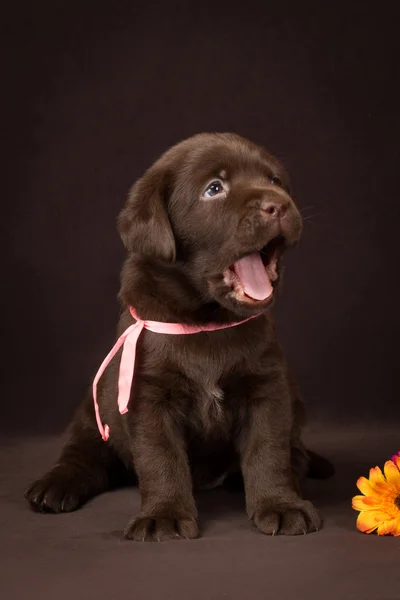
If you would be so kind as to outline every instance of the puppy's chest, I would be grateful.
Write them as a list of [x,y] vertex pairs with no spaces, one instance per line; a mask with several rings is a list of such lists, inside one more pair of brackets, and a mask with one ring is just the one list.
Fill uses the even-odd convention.
[[213,369],[211,365],[203,365],[192,371],[192,377],[188,380],[189,386],[189,394],[186,395],[186,405],[188,409],[188,415],[189,419],[196,428],[209,431],[220,428],[227,425],[229,419],[230,409],[228,399],[225,392],[220,383],[220,374],[217,369]]
[[232,372],[237,370],[238,357],[228,356],[223,352],[218,353],[216,348],[204,353],[191,353],[185,352],[175,363],[175,368],[181,371],[181,375],[175,379],[175,385],[172,393],[178,402],[181,397],[186,407],[188,421],[196,428],[208,433],[224,430],[228,431],[232,420],[231,401],[228,389],[225,384]]
[[199,336],[179,336],[158,338],[154,336],[147,338],[146,351],[143,363],[145,370],[158,378],[174,405],[181,406],[188,421],[196,428],[209,431],[222,428],[227,431],[232,420],[231,399],[231,380],[233,375],[236,381],[245,374],[249,366],[249,356],[253,357],[250,362],[254,364],[256,351],[253,338],[243,336],[235,340],[222,334],[210,336],[199,334]]

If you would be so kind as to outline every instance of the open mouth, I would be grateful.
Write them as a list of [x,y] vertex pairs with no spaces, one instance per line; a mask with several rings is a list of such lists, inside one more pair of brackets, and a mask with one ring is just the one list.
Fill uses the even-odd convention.
[[278,261],[283,251],[285,244],[285,238],[281,235],[272,240],[264,247],[260,251],[251,253],[244,256],[235,261],[223,274],[224,282],[228,287],[232,288],[232,292],[237,301],[251,303],[268,301],[273,297],[274,287],[278,279]]

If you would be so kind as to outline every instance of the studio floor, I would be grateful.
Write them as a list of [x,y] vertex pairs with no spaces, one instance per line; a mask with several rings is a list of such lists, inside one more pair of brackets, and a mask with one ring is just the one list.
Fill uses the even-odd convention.
[[60,437],[3,440],[1,448],[0,522],[1,526],[0,597],[4,600],[65,600],[126,600],[183,599],[191,600],[244,599],[299,600],[342,600],[359,598],[363,600],[400,600],[400,538],[361,535],[355,528],[356,513],[351,509],[351,497],[357,493],[355,482],[360,475],[368,475],[369,467],[382,464],[400,445],[399,432],[384,428],[363,428],[327,430],[311,428],[305,434],[308,445],[327,456],[335,463],[336,475],[328,481],[306,481],[305,493],[321,510],[325,521],[323,530],[315,534],[298,537],[266,537],[255,531],[245,516],[243,495],[222,490],[203,492],[197,496],[203,537],[198,540],[163,543],[139,544],[123,540],[122,532],[127,520],[139,510],[139,494],[135,488],[123,489],[100,496],[75,513],[60,515],[44,515],[32,513],[23,497],[23,491],[27,484],[50,466],[63,441]]

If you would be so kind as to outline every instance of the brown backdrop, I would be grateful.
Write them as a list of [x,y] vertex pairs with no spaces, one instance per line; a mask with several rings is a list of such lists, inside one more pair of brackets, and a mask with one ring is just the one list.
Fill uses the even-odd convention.
[[[399,210],[398,94],[394,91],[398,60],[395,19],[349,4],[344,10],[335,5],[306,9],[302,3],[280,4],[261,2],[243,5],[206,3],[89,3],[40,1],[32,11],[17,9],[7,25],[8,67],[4,90],[11,103],[3,114],[15,160],[5,174],[12,184],[2,203],[9,214],[2,222],[10,239],[10,259],[6,265],[6,288],[3,296],[6,331],[13,347],[6,357],[8,387],[1,400],[1,426],[11,430],[52,431],[64,426],[113,339],[117,310],[116,296],[123,251],[115,229],[115,219],[131,184],[167,146],[198,131],[233,130],[268,147],[284,161],[291,173],[298,203],[307,218],[302,244],[288,260],[285,291],[277,309],[281,334],[292,368],[299,379],[311,417],[338,420],[400,417],[397,385],[399,318],[398,240]],[[41,407],[39,418],[34,416],[33,402]]]

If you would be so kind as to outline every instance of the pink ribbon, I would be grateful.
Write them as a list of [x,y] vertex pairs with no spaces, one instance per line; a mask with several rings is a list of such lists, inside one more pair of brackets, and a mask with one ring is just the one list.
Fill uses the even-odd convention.
[[118,398],[117,403],[120,414],[124,414],[128,411],[128,407],[134,373],[137,342],[143,328],[156,333],[178,335],[194,334],[204,332],[220,330],[237,326],[259,316],[259,314],[249,317],[241,321],[227,324],[210,324],[202,326],[195,326],[176,323],[168,323],[152,321],[144,321],[139,318],[131,306],[129,311],[136,322],[127,328],[124,332],[118,339],[114,346],[103,361],[93,381],[93,393],[94,407],[98,428],[103,440],[107,441],[111,430],[107,424],[103,426],[101,419],[97,398],[97,384],[106,368],[120,348],[123,347],[119,370],[118,389]]

